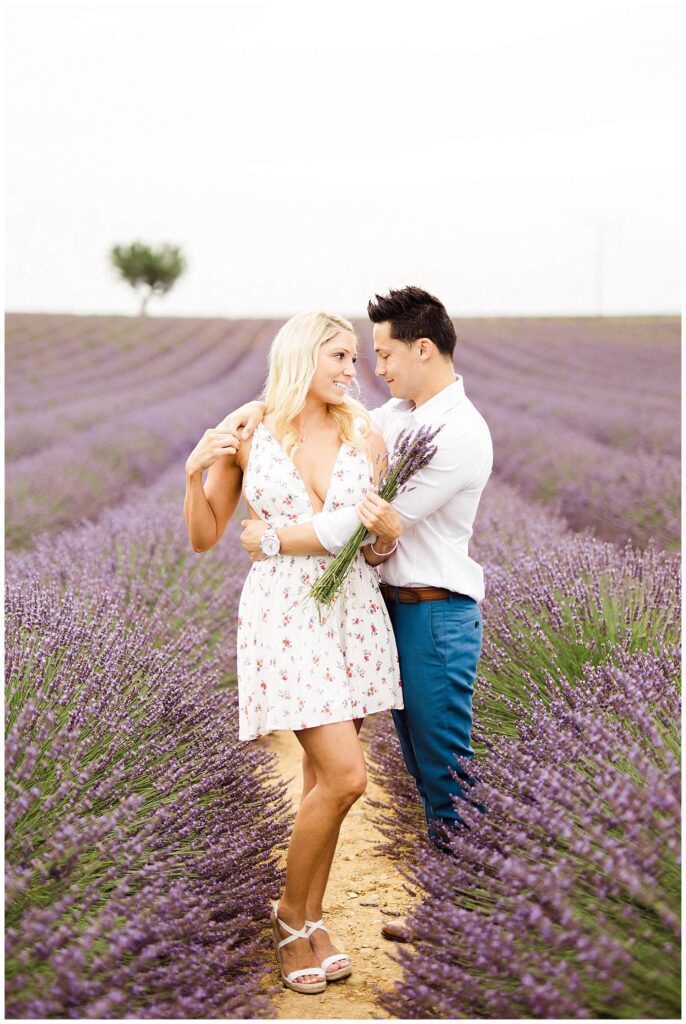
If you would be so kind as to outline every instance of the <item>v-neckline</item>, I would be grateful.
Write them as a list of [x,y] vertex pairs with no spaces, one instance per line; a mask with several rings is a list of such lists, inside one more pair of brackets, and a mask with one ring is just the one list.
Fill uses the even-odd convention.
[[[314,507],[309,489],[296,465],[290,457],[286,454],[277,438],[272,433],[261,421],[258,426],[262,428],[266,434],[270,437],[279,450],[282,456],[290,465],[301,484],[306,495],[313,515],[318,514]],[[346,442],[342,442],[339,448],[336,458],[334,462],[321,511],[325,510],[327,504],[335,473],[343,450]]]

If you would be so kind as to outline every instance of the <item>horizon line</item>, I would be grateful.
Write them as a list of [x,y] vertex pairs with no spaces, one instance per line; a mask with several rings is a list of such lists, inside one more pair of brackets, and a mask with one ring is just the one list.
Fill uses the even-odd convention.
[[[143,315],[139,313],[105,312],[89,312],[69,310],[5,309],[5,316],[28,316],[32,315],[45,316],[74,316],[111,318],[116,317],[132,319],[213,319],[240,320],[288,320],[299,310],[292,310],[287,313],[258,313],[254,312],[236,313],[188,313],[178,312],[172,313],[154,312]],[[457,313],[448,311],[451,319],[459,320],[478,319],[482,320],[511,319],[628,319],[633,318],[654,319],[659,317],[670,318],[680,318],[682,311],[678,310],[638,312],[633,311],[591,312],[543,312]],[[352,320],[368,319],[365,311],[356,313],[344,313],[346,318]]]

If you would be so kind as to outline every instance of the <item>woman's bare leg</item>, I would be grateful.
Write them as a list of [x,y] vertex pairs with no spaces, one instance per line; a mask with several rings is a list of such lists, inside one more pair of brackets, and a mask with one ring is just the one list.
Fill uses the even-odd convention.
[[[354,723],[347,721],[300,731],[296,733],[314,771],[315,784],[302,798],[296,817],[288,852],[285,889],[279,905],[279,916],[293,928],[301,929],[307,916],[308,897],[319,868],[337,836],[341,823],[351,806],[363,793],[366,787],[366,772],[364,759]],[[312,966],[312,950],[308,940],[296,940],[281,948],[285,974],[300,967]],[[300,981],[306,983],[316,978],[304,976]]]
[[[306,920],[317,921],[323,916],[323,901],[340,832],[340,825],[332,838],[323,856],[309,892],[306,907]],[[334,953],[340,952],[335,947],[328,933],[318,929],[311,935],[310,942],[319,962]],[[303,783],[302,800],[316,784],[315,772],[307,754],[303,750]],[[330,972],[334,972],[348,965],[351,961],[345,960],[331,965]],[[358,736],[364,719],[355,719],[354,723]]]
[[321,919],[323,911],[322,907],[324,894],[327,886],[330,872],[338,841],[340,830],[340,825],[336,830],[326,850],[318,869],[309,892],[306,907],[306,916],[308,920],[315,921]]

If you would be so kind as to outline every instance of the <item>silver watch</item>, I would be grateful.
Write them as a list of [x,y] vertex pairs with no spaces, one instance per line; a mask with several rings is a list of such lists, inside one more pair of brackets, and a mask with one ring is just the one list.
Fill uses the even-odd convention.
[[264,554],[269,557],[277,555],[280,550],[280,541],[278,537],[276,527],[272,525],[268,527],[261,537],[260,544],[261,549]]

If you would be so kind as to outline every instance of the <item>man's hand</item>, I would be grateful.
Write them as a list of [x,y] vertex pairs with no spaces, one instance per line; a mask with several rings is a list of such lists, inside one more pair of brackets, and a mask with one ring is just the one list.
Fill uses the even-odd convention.
[[253,401],[244,404],[236,410],[228,415],[222,420],[217,429],[221,429],[237,435],[241,427],[243,428],[240,436],[244,439],[248,439],[259,424],[263,420],[266,407],[265,403],[258,401]]
[[358,515],[362,523],[370,533],[375,533],[380,541],[392,545],[400,536],[402,532],[402,526],[400,518],[393,505],[383,499],[375,491],[368,491],[366,496],[357,508]]
[[268,556],[263,552],[260,545],[261,539],[267,528],[267,524],[263,521],[258,519],[246,519],[241,521],[241,524],[244,528],[240,538],[241,543],[249,555],[253,562],[261,560],[265,560]]

